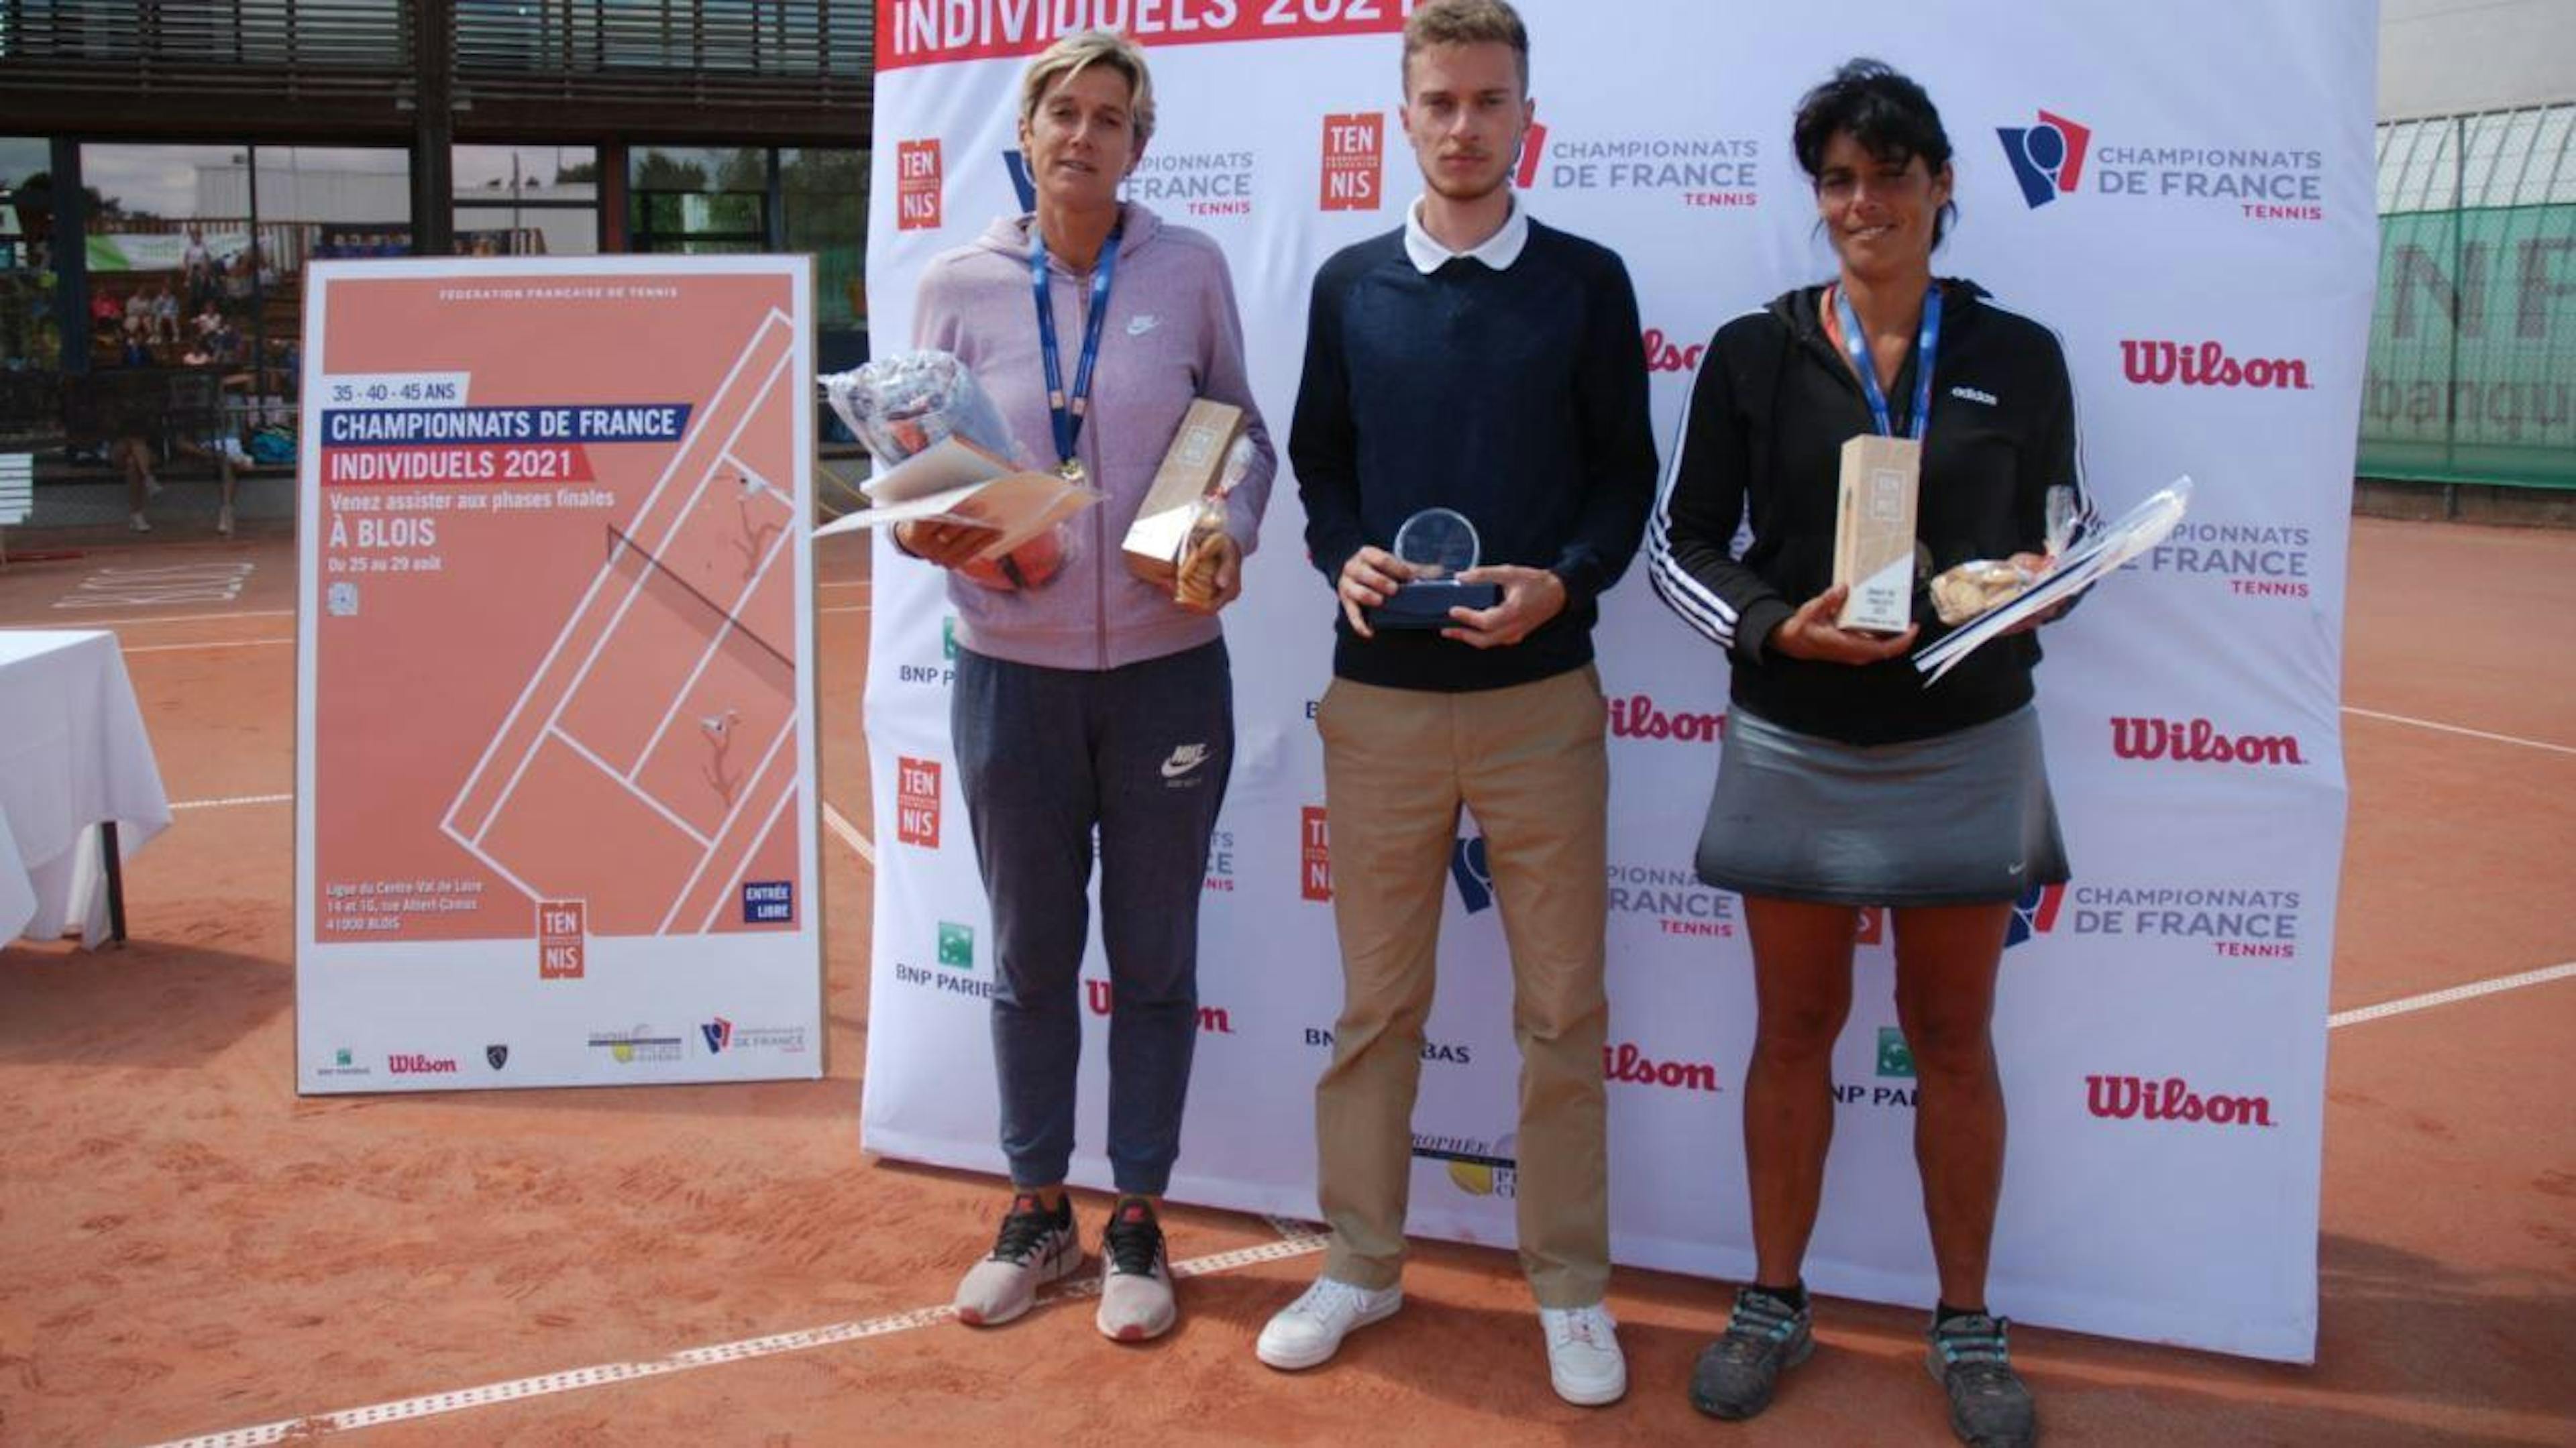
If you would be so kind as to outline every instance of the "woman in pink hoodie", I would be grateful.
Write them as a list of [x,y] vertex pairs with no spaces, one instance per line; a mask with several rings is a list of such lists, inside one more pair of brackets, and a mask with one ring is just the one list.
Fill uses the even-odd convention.
[[[1249,389],[1230,274],[1215,242],[1117,197],[1153,132],[1153,93],[1143,54],[1122,36],[1096,31],[1067,36],[1035,60],[1022,81],[1018,136],[1037,198],[1033,214],[998,221],[978,241],[935,258],[921,278],[915,342],[958,355],[992,398],[1029,464],[1077,473],[1105,498],[1075,518],[1061,569],[1029,587],[997,591],[954,574],[990,537],[964,525],[904,524],[895,540],[904,551],[952,570],[949,592],[960,621],[951,732],[997,941],[992,1032],[1013,1195],[993,1249],[961,1282],[955,1306],[967,1324],[995,1325],[1025,1313],[1040,1286],[1079,1271],[1083,1254],[1063,1186],[1072,1149],[1088,883],[1097,831],[1103,937],[1112,981],[1108,1154],[1119,1194],[1103,1237],[1099,1330],[1122,1341],[1163,1334],[1176,1316],[1157,1209],[1175,1161],[1196,1028],[1197,917],[1203,869],[1234,755],[1230,669],[1217,613],[1239,593],[1242,557],[1253,549],[1276,458]],[[1244,409],[1257,460],[1229,497],[1213,592],[1196,608],[1127,572],[1119,546],[1190,403],[1202,396]]]

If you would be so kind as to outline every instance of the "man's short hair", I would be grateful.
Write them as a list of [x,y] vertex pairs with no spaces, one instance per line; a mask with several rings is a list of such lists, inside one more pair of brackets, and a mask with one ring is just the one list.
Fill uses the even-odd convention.
[[1514,53],[1524,94],[1528,90],[1529,46],[1527,30],[1516,10],[1505,0],[1431,0],[1413,12],[1404,29],[1403,63],[1404,94],[1410,95],[1410,62],[1424,48],[1438,45],[1496,43],[1508,45]]
[[1053,88],[1093,64],[1102,65],[1127,80],[1131,91],[1130,114],[1136,143],[1141,145],[1153,135],[1155,108],[1149,71],[1143,51],[1127,37],[1113,31],[1095,29],[1069,33],[1040,54],[1025,72],[1021,85],[1019,119],[1033,125],[1040,100]]

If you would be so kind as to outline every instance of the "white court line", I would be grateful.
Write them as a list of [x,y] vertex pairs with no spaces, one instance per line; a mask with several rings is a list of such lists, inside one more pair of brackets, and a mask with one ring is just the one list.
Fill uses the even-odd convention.
[[654,795],[618,775],[613,767],[578,740],[558,727],[549,727],[545,734],[559,741],[577,753],[581,758],[620,783],[628,792],[698,844],[703,851],[712,849],[714,842],[703,835]]
[[[225,612],[166,616],[79,620],[79,627],[91,628],[271,617],[293,617],[296,611],[292,609],[244,610]],[[49,621],[40,623],[22,623],[0,624],[0,629],[34,629],[57,630],[65,626],[64,621]]]
[[[555,639],[479,757],[464,789],[450,802],[442,818],[443,830],[453,823],[466,795],[481,781],[503,741],[516,723],[573,634],[573,624],[587,615],[595,599],[601,595],[615,571],[613,564],[603,564],[572,612],[566,616]],[[704,410],[694,415],[694,430],[682,440],[642,503],[627,519],[630,524],[650,515],[657,500],[678,474],[681,462],[688,457],[697,437],[695,428],[707,428]],[[759,325],[707,401],[709,408],[726,398],[764,343],[778,314],[774,310]],[[471,849],[499,811],[528,761],[525,756],[503,787],[501,801],[496,802],[472,838],[454,830],[447,831]],[[548,714],[544,727],[552,727],[560,710]],[[608,627],[612,633],[619,619],[612,618]],[[792,359],[794,348],[790,337],[788,356]],[[724,446],[729,447],[732,440],[729,435]]]
[[298,641],[292,637],[285,638],[222,641],[146,646],[121,646],[123,654],[132,655],[168,652],[249,648],[255,647],[293,645]]
[[173,802],[169,807],[175,811],[247,805],[284,803],[292,802],[295,796],[291,793],[224,797],[191,801]]
[[2576,747],[2479,730],[2429,720],[2353,707],[2345,705],[2342,712],[2368,718],[2563,754],[2576,755]]
[[871,606],[862,604],[827,607],[817,609],[817,613],[826,615],[830,614],[863,613],[871,611]]
[[[696,867],[656,928],[655,934],[668,934],[687,898],[707,875],[708,867],[715,863],[715,844],[710,842]],[[780,751],[796,736],[799,720],[792,714],[785,722],[750,773],[743,777],[747,783],[756,782],[763,778]],[[747,801],[746,797],[736,797],[716,827],[712,840],[719,841],[729,832]]]
[[[782,789],[777,800],[750,838],[731,875],[736,880],[745,880],[753,857],[765,842],[788,803],[797,793],[796,782],[791,778],[786,788]],[[703,934],[712,933],[726,904],[730,903],[730,896],[719,893],[697,933]]]
[[[164,1443],[157,1448],[254,1448],[320,1432],[346,1430],[426,1418],[468,1409],[826,1347],[938,1325],[954,1318],[952,1306],[942,1306],[680,1351],[658,1359],[605,1364],[287,1420]],[[1305,1236],[1174,1263],[1170,1267],[1176,1279],[1212,1275],[1247,1266],[1310,1255],[1324,1250],[1323,1236]],[[1043,1296],[1041,1306],[1088,1297],[1099,1291],[1099,1278],[1087,1276]]]
[[2327,1019],[2330,1030],[2338,1028],[2576,976],[2576,962],[2568,962],[2527,972],[2485,980],[2333,1014]]
[[864,589],[872,587],[872,580],[853,580],[849,581],[838,581],[820,582],[814,585],[817,589]]
[[822,811],[825,825],[872,868],[876,866],[876,855],[870,841],[833,807],[826,802]]

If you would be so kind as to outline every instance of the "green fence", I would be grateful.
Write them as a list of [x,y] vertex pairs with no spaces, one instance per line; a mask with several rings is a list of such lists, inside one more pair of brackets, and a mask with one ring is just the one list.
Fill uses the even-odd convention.
[[2386,124],[2379,136],[2380,266],[2362,409],[2359,472],[2372,477],[2576,488],[2576,165],[2569,162],[2574,106]]

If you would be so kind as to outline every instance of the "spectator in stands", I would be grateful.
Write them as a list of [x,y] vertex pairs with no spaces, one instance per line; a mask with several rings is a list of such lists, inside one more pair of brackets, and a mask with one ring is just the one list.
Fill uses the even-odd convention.
[[189,302],[193,305],[213,293],[215,276],[213,256],[203,241],[199,228],[192,226],[187,229],[187,243],[183,253],[183,267]]
[[169,282],[165,279],[157,285],[152,295],[152,323],[153,339],[156,343],[173,344],[179,341],[179,309],[178,300]]

